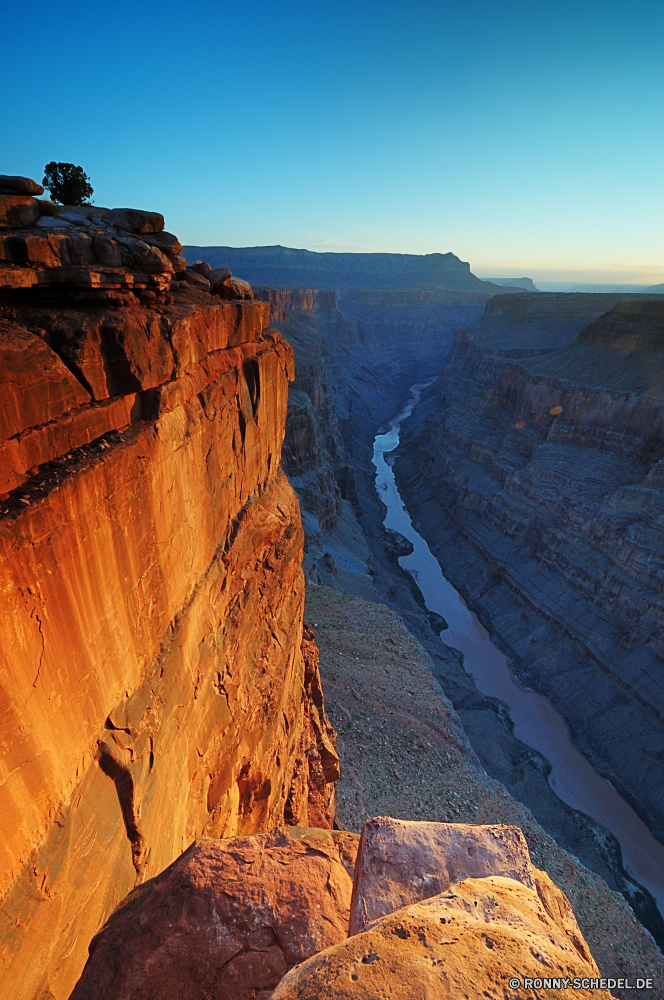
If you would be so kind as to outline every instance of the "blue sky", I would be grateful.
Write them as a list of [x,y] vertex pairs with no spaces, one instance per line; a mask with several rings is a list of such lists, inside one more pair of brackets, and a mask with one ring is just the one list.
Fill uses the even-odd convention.
[[651,282],[664,281],[664,5],[652,3],[433,2],[380,0],[285,2],[144,2],[11,4],[5,0],[0,18],[5,88],[0,117],[3,140],[0,171],[42,178],[44,164],[51,159],[80,163],[90,176],[98,205],[143,207],[164,212],[167,228],[187,243],[242,246],[280,244],[317,250],[374,250],[417,253],[454,251],[482,276],[530,275],[536,279]]

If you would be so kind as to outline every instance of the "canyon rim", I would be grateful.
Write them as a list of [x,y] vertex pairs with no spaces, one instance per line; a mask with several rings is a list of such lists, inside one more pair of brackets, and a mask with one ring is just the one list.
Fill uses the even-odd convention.
[[[418,965],[415,925],[457,921],[465,937],[451,960],[433,953],[433,972],[487,990],[505,978],[493,948],[529,969],[525,942],[544,926],[553,948],[548,979],[573,974],[624,984],[643,974],[664,983],[654,897],[628,877],[612,836],[552,794],[544,761],[516,739],[503,704],[478,692],[457,651],[445,644],[446,620],[426,607],[414,579],[398,563],[410,549],[403,536],[385,529],[371,463],[373,441],[406,402],[413,383],[427,383],[394,460],[396,479],[416,523],[447,574],[509,657],[516,675],[552,699],[582,750],[661,838],[660,438],[661,301],[614,295],[545,295],[483,283],[454,255],[315,254],[283,248],[184,248],[155,211],[53,206],[24,186],[0,197],[0,343],[5,404],[1,419],[2,713],[0,996],[20,1000],[103,1000],[111,988],[119,997],[256,998],[303,995],[332,966],[382,987],[381,949],[402,968]],[[389,906],[367,876],[372,829],[403,851],[405,872]],[[436,893],[415,889],[428,837],[427,872],[437,858]],[[379,922],[347,936],[358,897]],[[461,921],[461,911],[481,904],[482,921]],[[325,920],[316,922],[315,899],[326,899]],[[618,985],[592,995],[631,995]],[[582,628],[594,614],[604,630]],[[490,860],[477,863],[475,838]]]

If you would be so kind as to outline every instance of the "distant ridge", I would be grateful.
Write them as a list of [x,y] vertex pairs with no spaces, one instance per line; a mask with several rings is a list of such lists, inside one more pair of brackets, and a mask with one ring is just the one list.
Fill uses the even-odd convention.
[[470,265],[451,253],[420,255],[384,253],[356,253],[316,252],[279,246],[242,248],[185,246],[183,251],[189,263],[197,259],[207,260],[213,267],[229,267],[233,273],[255,285],[290,288],[315,288],[323,290],[361,289],[483,290],[501,289],[476,277],[470,270]]
[[531,278],[527,277],[523,277],[521,278],[494,278],[486,279],[489,281],[500,286],[511,287],[529,291],[538,291],[538,289]]

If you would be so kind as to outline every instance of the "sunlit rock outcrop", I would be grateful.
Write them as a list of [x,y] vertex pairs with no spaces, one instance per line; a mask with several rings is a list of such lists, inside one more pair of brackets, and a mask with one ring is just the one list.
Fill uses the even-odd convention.
[[284,822],[330,827],[338,762],[322,701],[313,636],[303,625],[302,531],[297,500],[280,467],[289,381],[293,376],[292,350],[279,333],[268,328],[269,308],[242,285],[238,299],[208,295],[209,279],[179,258],[180,246],[156,213],[80,208],[67,210],[34,200],[39,212],[28,229],[20,219],[0,235],[0,343],[3,389],[0,506],[2,781],[0,788],[0,979],[16,1000],[68,996],[85,962],[88,943],[108,914],[133,887],[163,870],[197,837],[253,834]]

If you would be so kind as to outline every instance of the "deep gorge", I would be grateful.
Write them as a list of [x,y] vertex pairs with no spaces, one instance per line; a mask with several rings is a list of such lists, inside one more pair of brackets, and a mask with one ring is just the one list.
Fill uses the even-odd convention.
[[[412,380],[430,378],[443,369],[445,379],[458,383],[459,405],[468,407],[456,420],[466,437],[466,453],[492,447],[489,434],[476,429],[470,377],[479,354],[477,348],[464,369],[457,360],[471,334],[441,329],[436,341],[424,316],[420,342],[414,315],[396,338],[388,304],[382,306],[388,333],[383,339],[380,308],[376,308],[370,324],[362,313],[350,323],[348,314],[330,318],[328,313],[291,312],[290,337],[297,351],[318,351],[314,382],[294,383],[293,438],[305,436],[304,423],[312,429],[305,440],[318,442],[309,455],[305,485],[302,460],[293,479],[306,511],[316,515],[308,530],[308,570],[311,578],[366,595],[371,592],[396,609],[428,649],[436,675],[459,712],[470,739],[489,773],[505,783],[515,796],[526,804],[558,841],[621,891],[660,940],[663,928],[656,907],[626,875],[621,865],[617,843],[602,827],[559,801],[547,782],[547,762],[515,740],[505,708],[493,699],[482,697],[464,675],[453,652],[442,650],[416,594],[396,563],[398,547],[382,528],[382,507],[375,496],[368,466],[373,435],[402,404]],[[398,482],[414,514],[414,524],[426,538],[450,578],[482,620],[524,684],[548,695],[571,729],[576,744],[623,795],[624,785],[606,768],[603,758],[589,752],[589,737],[580,740],[573,720],[556,691],[527,671],[517,648],[495,626],[494,603],[481,604],[476,592],[488,582],[496,589],[510,571],[478,558],[477,543],[470,546],[450,517],[445,519],[443,499],[449,489],[441,415],[445,399],[439,379],[425,391],[425,401],[408,424],[394,464]],[[521,428],[513,428],[522,414],[496,370],[500,364],[513,370],[522,351],[533,366],[540,357],[553,369],[554,351],[562,351],[602,315],[616,308],[617,296],[587,295],[521,295],[489,299],[485,313],[468,318],[491,346],[484,383],[491,413],[499,413],[510,428],[514,449],[524,448]],[[630,762],[639,756],[639,774],[648,774],[651,783],[641,789],[641,807],[635,782],[624,796],[658,835],[652,807],[662,775],[651,767],[653,751],[661,737],[659,722],[635,698],[627,712],[638,713],[637,737],[625,755],[613,739],[613,728],[608,727],[606,747],[630,774]],[[364,576],[351,566],[341,533],[329,530],[347,496],[370,549]],[[544,650],[552,643],[580,669],[586,651],[573,649],[568,627],[565,635],[535,641]],[[582,448],[594,447],[605,412],[598,412],[591,431],[584,431]],[[532,620],[512,610],[510,638],[517,634],[521,621],[527,639]],[[475,503],[464,466],[463,513]],[[533,535],[542,536],[550,513],[543,509]],[[586,676],[587,689],[596,699],[599,681]],[[650,734],[650,753],[644,753],[644,729]],[[500,386],[510,404],[496,397]],[[637,303],[632,324],[641,322]],[[632,435],[632,449],[644,448]],[[304,418],[307,400],[316,401]],[[602,689],[610,702],[610,682]],[[309,355],[308,378],[315,371]],[[546,411],[559,404],[557,395]],[[371,293],[375,304],[381,293]]]
[[[460,415],[450,439],[498,483],[523,466],[551,423],[529,414],[553,379],[547,365],[573,370],[578,345],[587,367],[620,343],[621,364],[599,366],[611,383],[600,399],[584,386],[557,395],[577,416],[554,425],[566,448],[620,451],[623,461],[596,465],[618,477],[658,461],[658,408],[651,404],[654,364],[638,352],[657,351],[658,316],[612,297],[499,294],[453,255],[317,255],[280,248],[268,279],[323,277],[319,289],[272,287],[260,275],[274,247],[248,256],[219,247],[194,264],[158,213],[96,209],[66,210],[32,197],[39,185],[27,178],[7,178],[32,193],[3,196],[8,232],[0,232],[0,345],[6,404],[2,418],[1,571],[4,579],[0,673],[3,742],[0,956],[3,1000],[106,1000],[107,996],[257,1000],[285,996],[299,965],[327,948],[347,950],[353,895],[376,907],[362,825],[383,814],[392,838],[417,856],[418,822],[436,844],[437,890],[464,885],[486,908],[532,906],[561,949],[558,967],[632,978],[660,968],[661,955],[635,917],[659,934],[653,903],[625,876],[613,838],[552,795],[544,759],[516,740],[504,704],[479,692],[457,652],[439,640],[447,622],[426,607],[413,578],[398,564],[409,544],[397,531],[387,531],[371,465],[374,437],[403,404],[415,380],[431,383],[394,465],[423,534],[440,532],[425,516],[431,502],[456,525],[457,510],[444,508],[449,467],[435,464],[450,421],[445,386],[458,384]],[[585,540],[625,554],[619,534],[656,506],[656,477]],[[488,409],[505,411],[511,449],[492,448],[482,420],[483,393],[493,380]],[[459,531],[455,550],[480,594],[488,572]],[[632,627],[624,646],[658,652],[656,614],[650,610],[647,629]],[[515,883],[503,893],[469,883],[503,873]],[[489,517],[474,491],[459,490],[459,507]],[[543,565],[560,552],[532,518],[531,535],[545,540]],[[481,924],[457,956],[464,979]],[[623,559],[627,572],[637,573],[643,536]],[[625,590],[619,609],[628,622],[641,610]],[[620,381],[649,389],[636,403]],[[615,433],[601,435],[612,406],[617,414]],[[485,861],[469,863],[478,836]],[[512,656],[488,614],[492,638]],[[490,516],[510,522],[497,500]],[[538,499],[527,480],[523,505]],[[481,334],[492,346],[467,350]]]

